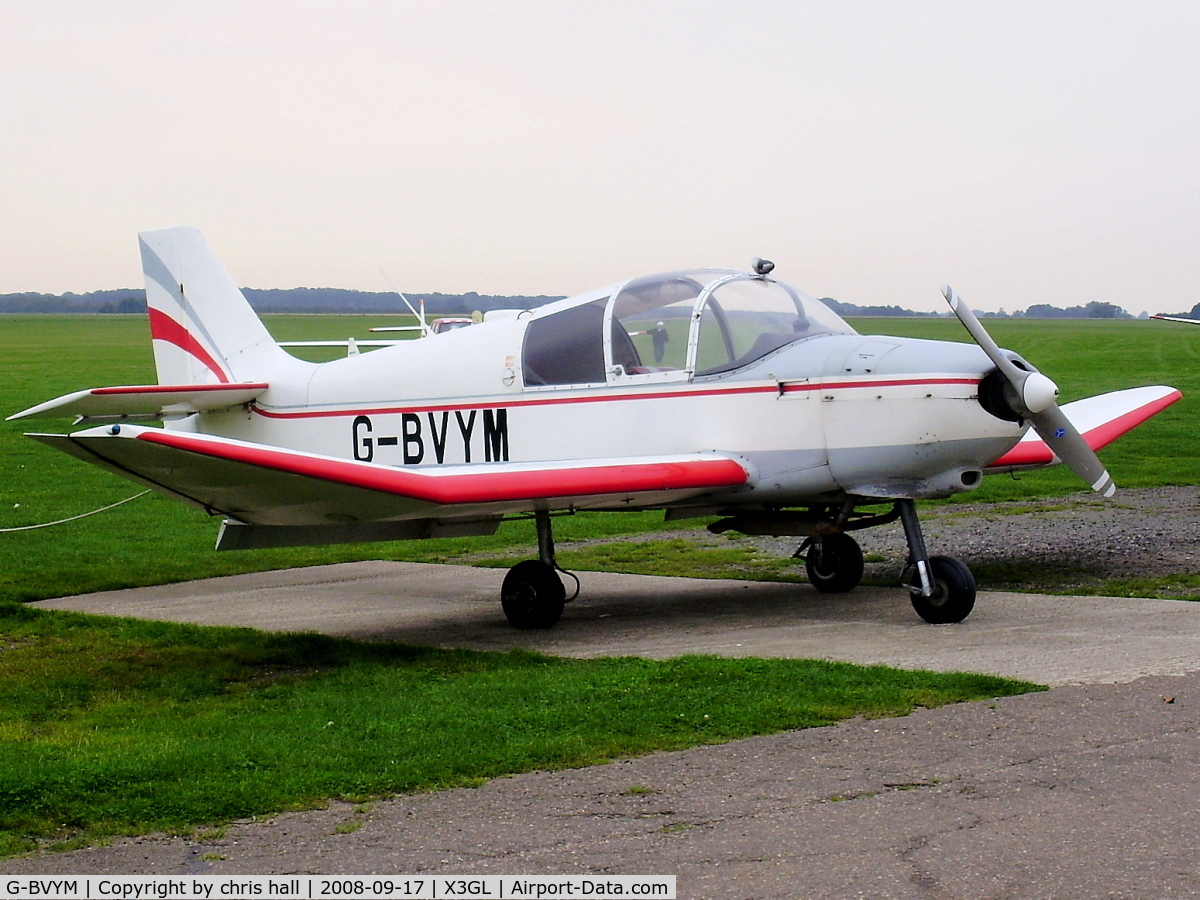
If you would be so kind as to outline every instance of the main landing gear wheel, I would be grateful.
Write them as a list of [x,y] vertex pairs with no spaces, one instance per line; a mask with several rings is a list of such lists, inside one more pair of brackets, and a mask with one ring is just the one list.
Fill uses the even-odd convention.
[[510,624],[519,629],[546,629],[554,625],[562,615],[565,603],[565,588],[555,569],[548,564],[537,560],[528,560],[517,564],[507,574],[502,585],[501,598],[503,610]]
[[850,591],[859,584],[864,572],[864,561],[861,549],[854,539],[843,533],[834,533],[814,540],[805,558],[807,575],[810,582],[818,591],[825,593],[842,593]]
[[932,597],[924,597],[919,590],[911,592],[910,596],[913,607],[921,618],[932,625],[962,622],[972,611],[976,597],[976,585],[972,574],[967,566],[957,558],[946,556],[932,556],[928,561],[934,588]]

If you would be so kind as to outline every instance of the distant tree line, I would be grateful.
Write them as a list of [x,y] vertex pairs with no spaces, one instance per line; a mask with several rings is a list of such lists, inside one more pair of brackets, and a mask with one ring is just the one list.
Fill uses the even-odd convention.
[[[320,313],[362,313],[407,314],[409,309],[395,292],[369,292],[329,288],[305,288],[264,290],[244,288],[243,292],[254,309],[259,312]],[[146,309],[145,291],[141,289],[118,289],[77,294],[69,293],[58,295],[29,292],[0,295],[0,313],[144,313]],[[531,308],[562,298],[546,296],[517,296],[485,295],[470,292],[459,295],[438,293],[406,295],[415,308],[424,300],[427,316],[456,315],[502,308]]]
[[865,306],[837,301],[832,298],[821,298],[821,302],[827,305],[839,315],[854,317],[860,316],[867,317],[936,317],[939,313],[925,312],[916,312],[893,305],[889,306]]
[[[1007,312],[1003,310],[996,312],[976,311],[979,317],[997,318],[1114,319],[1127,319],[1135,317],[1122,308],[1107,302],[1094,301],[1082,306],[1075,306],[1063,309],[1049,304],[1034,304],[1024,311]],[[822,302],[830,306],[834,311],[843,316],[898,317],[944,317],[953,316],[953,312],[916,312],[896,306],[864,306],[836,301],[831,298],[823,298]]]
[[[263,290],[243,288],[243,292],[254,309],[261,312],[362,313],[408,313],[408,308],[396,292],[368,292],[330,288],[304,288]],[[546,296],[522,296],[483,295],[473,292],[458,295],[435,293],[405,295],[415,308],[423,301],[427,314],[433,316],[467,314],[477,311],[514,308],[528,309],[562,298]]]
[[1023,317],[1028,318],[1069,318],[1120,319],[1135,318],[1121,307],[1110,303],[1098,301],[1093,301],[1083,306],[1078,306],[1061,309],[1049,304],[1036,304],[1031,306],[1024,312]]
[[[408,314],[408,309],[396,292],[370,292],[331,288],[256,289],[244,288],[243,292],[254,309],[264,313],[347,313]],[[56,295],[31,292],[0,294],[0,313],[106,313],[129,314],[143,313],[147,309],[143,289],[115,289],[78,294],[70,293]],[[406,295],[415,308],[423,299],[428,316],[462,315],[504,308],[534,308],[561,298],[556,296],[488,295],[471,292],[463,294],[435,293]],[[1121,307],[1111,303],[1092,301],[1085,305],[1061,308],[1048,304],[1034,304],[1024,311],[978,312],[981,317],[1017,318],[1126,319],[1134,317]],[[823,297],[823,301],[841,316],[907,317],[945,317],[953,313],[916,312],[896,306],[864,306]],[[1188,313],[1167,313],[1176,316],[1200,318],[1200,302]]]
[[59,313],[144,312],[146,307],[144,289],[116,289],[79,294],[69,293],[58,295],[32,292],[0,294],[0,313]]

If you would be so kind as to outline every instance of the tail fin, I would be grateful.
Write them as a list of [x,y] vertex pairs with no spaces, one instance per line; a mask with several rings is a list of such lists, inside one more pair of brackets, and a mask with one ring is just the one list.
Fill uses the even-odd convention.
[[265,380],[274,364],[291,358],[276,344],[240,290],[195,227],[178,227],[140,233],[139,237],[158,384],[187,385]]

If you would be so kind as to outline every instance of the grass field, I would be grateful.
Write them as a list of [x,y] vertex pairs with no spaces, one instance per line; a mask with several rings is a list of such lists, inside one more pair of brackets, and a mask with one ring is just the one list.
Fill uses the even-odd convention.
[[[219,522],[179,503],[151,494],[111,512],[51,529],[0,534],[0,600],[25,601],[82,592],[276,568],[372,558],[443,562],[468,554],[530,555],[536,542],[530,522],[505,523],[496,536],[483,538],[221,553],[211,551]],[[1186,398],[1101,453],[1122,488],[1199,483],[1200,471],[1200,329],[1163,322],[1087,320],[993,320],[987,324],[1001,344],[1019,350],[1061,384],[1064,401],[1119,388],[1164,382],[1182,389]],[[117,316],[0,317],[0,410],[7,414],[72,390],[107,384],[153,383],[154,373],[145,318]],[[0,529],[57,520],[130,497],[139,487],[20,436],[31,427],[63,431],[68,422],[0,423]],[[1012,478],[989,477],[981,490],[958,498],[969,501],[1030,498],[1085,490],[1071,473],[1060,468]],[[366,316],[266,316],[267,325],[280,340],[368,336],[367,327],[396,319]],[[556,520],[556,537],[562,545],[584,537],[664,529],[661,513],[587,514]],[[861,332],[954,339],[966,337],[956,321],[937,319],[860,319],[853,322]],[[636,570],[636,558],[623,565]]]
[[[583,765],[603,759],[830,722],[852,715],[899,715],[913,708],[1021,692],[1034,686],[976,676],[940,675],[789,660],[561,660],[534,655],[455,652],[42,612],[16,602],[74,593],[265,569],[370,558],[440,561],[464,556],[528,557],[536,543],[530,522],[510,522],[489,538],[227,553],[212,552],[218,522],[172,501],[151,494],[110,512],[50,529],[0,534],[0,854],[90,842],[109,834],[188,829],[233,818],[315,805],[330,797],[359,800],[400,791],[476,783],[502,773]],[[1014,322],[989,323],[1001,345],[1020,350],[1059,382],[1066,400],[1121,387],[1167,382],[1182,389],[1188,398],[1104,452],[1104,458],[1122,486],[1196,484],[1200,420],[1193,398],[1200,389],[1200,330],[1148,322]],[[0,410],[6,414],[83,387],[154,382],[146,323],[140,316],[0,317]],[[0,425],[0,529],[75,515],[133,495],[138,487],[20,436],[29,423]],[[675,574],[684,560],[702,575],[727,574],[731,557],[753,568],[743,549],[698,554],[667,538],[572,557],[582,565],[652,572],[668,558]],[[557,520],[556,535],[567,559],[572,539],[665,530],[660,514],[582,515]],[[268,317],[268,325],[279,339],[366,337],[370,317]],[[1045,472],[1020,479],[994,478],[970,499],[1031,498],[1082,489],[1068,473]],[[855,322],[862,332],[962,339],[953,321],[887,319]],[[763,577],[794,577],[772,566]]]
[[901,671],[812,661],[687,657],[666,661],[622,659],[566,660],[524,652],[484,653],[359,643],[309,635],[269,635],[249,630],[195,627],[43,612],[11,603],[0,607],[0,678],[6,698],[0,713],[0,856],[41,846],[64,848],[118,833],[182,831],[253,815],[318,805],[328,796],[357,801],[404,791],[471,785],[507,773],[582,766],[618,757],[835,722],[852,715],[889,716],[960,701],[1004,696],[1035,689],[1032,685],[984,676]]

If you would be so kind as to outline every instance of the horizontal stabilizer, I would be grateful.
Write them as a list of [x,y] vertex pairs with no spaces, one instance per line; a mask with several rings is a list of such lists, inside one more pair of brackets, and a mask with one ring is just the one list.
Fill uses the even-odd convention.
[[[1177,389],[1165,386],[1151,386],[1113,392],[1065,404],[1059,408],[1075,427],[1093,451],[1099,450],[1180,399],[1182,395]],[[1043,467],[1060,463],[1059,459],[1031,429],[1018,444],[986,468],[989,473],[1019,469]]]
[[10,416],[8,420],[32,418],[53,418],[77,416],[88,419],[115,419],[135,417],[154,418],[172,418],[199,412],[216,411],[250,402],[268,389],[268,383],[249,384],[150,385],[106,387],[79,391],[51,400]]
[[492,463],[398,468],[199,434],[128,425],[114,425],[63,435],[29,435],[35,439],[205,509],[249,525],[322,526],[406,519],[479,518],[541,509],[653,507],[750,482],[748,469],[732,457],[708,453],[546,463]]
[[406,340],[356,340],[325,340],[291,341],[279,342],[278,346],[283,347],[337,347],[341,348],[358,347],[384,347],[410,343]]

